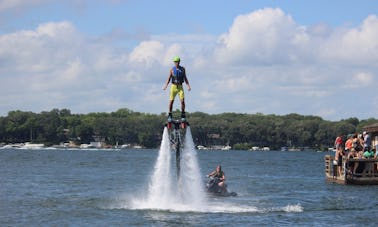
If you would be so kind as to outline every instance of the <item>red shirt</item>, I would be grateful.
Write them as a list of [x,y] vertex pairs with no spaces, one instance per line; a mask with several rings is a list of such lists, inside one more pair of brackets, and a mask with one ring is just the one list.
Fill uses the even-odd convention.
[[341,145],[342,143],[342,138],[341,137],[337,137],[335,143],[336,144],[337,144]]
[[345,148],[347,149],[351,149],[352,147],[353,140],[352,139],[348,139],[345,144]]

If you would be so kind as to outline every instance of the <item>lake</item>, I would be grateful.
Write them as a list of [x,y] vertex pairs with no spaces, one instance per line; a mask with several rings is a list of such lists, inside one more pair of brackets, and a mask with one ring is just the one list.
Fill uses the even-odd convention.
[[200,208],[171,207],[167,209],[142,208],[136,204],[147,197],[159,150],[132,150],[12,150],[2,149],[0,153],[0,226],[209,226],[259,226],[263,225],[274,226],[376,226],[378,222],[378,186],[348,186],[326,183],[324,173],[324,155],[331,153],[270,151],[266,152],[236,151],[199,151],[197,155],[200,174],[204,183],[207,175],[220,163],[227,177],[228,190],[238,192],[237,197],[220,197],[206,196]]

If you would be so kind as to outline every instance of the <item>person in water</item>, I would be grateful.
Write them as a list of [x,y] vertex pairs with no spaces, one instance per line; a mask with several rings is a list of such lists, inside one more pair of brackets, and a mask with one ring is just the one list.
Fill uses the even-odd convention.
[[172,121],[172,111],[174,100],[177,94],[179,96],[181,103],[181,112],[182,110],[181,117],[184,122],[185,120],[185,109],[184,90],[182,84],[185,82],[187,85],[188,91],[190,91],[191,87],[187,78],[185,69],[184,67],[180,65],[180,57],[177,56],[173,58],[174,65],[175,64],[170,71],[168,78],[164,87],[163,86],[163,90],[166,90],[170,82],[172,83],[170,91],[169,106],[168,121]]
[[207,175],[207,177],[213,177],[218,178],[220,182],[219,181],[218,186],[224,188],[225,186],[225,180],[226,180],[224,172],[222,170],[220,165],[218,165],[214,171]]

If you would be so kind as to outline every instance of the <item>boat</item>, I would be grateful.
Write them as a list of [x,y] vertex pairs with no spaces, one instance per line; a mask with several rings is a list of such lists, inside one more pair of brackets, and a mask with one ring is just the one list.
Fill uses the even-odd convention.
[[197,148],[199,150],[208,150],[208,148],[202,145],[198,145]]
[[120,148],[123,149],[127,149],[131,148],[131,144],[123,144],[123,146],[122,144]]
[[208,193],[213,195],[215,196],[226,197],[233,196],[237,196],[237,193],[235,192],[229,192],[227,189],[227,185],[224,186],[226,187],[221,187],[217,184],[220,182],[220,179],[216,177],[210,177],[210,180],[207,182],[206,187]]
[[24,144],[9,144],[2,146],[0,149],[18,149],[24,146]]
[[45,145],[43,144],[36,144],[28,142],[27,142],[22,146],[21,145],[20,149],[41,149],[45,147]]
[[227,146],[222,147],[221,150],[226,151],[231,150],[232,147],[227,145]]
[[90,144],[81,144],[80,147],[80,149],[89,149],[96,148],[94,145]]
[[[340,184],[349,185],[378,185],[378,158],[367,158],[351,159],[347,159],[343,158],[342,163],[342,173],[340,176],[338,173],[336,164],[333,156],[329,155],[325,155],[325,174],[327,182],[332,182]],[[355,173],[353,173],[352,166],[356,165],[357,163],[360,168],[357,168]]]
[[262,147],[254,146],[249,149],[251,151],[270,151],[270,147],[266,146]]

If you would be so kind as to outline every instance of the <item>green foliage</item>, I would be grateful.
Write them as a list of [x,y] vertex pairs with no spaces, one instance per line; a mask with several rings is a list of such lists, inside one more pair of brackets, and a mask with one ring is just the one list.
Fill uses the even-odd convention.
[[[18,111],[10,111],[6,117],[0,117],[0,142],[11,143],[31,141],[49,144],[57,144],[61,142],[74,141],[79,144],[92,142],[96,138],[111,145],[128,143],[141,145],[148,148],[155,148],[160,144],[163,128],[167,115],[163,113],[158,115],[135,112],[125,108],[109,113],[72,114],[68,109],[46,111],[39,113]],[[207,146],[228,144],[235,149],[248,149],[252,146],[268,146],[273,149],[278,149],[283,146],[310,147],[321,149],[333,146],[334,138],[339,135],[345,135],[356,132],[361,132],[364,127],[378,122],[378,120],[373,118],[361,121],[355,117],[335,122],[328,121],[316,116],[304,116],[295,113],[282,116],[273,115],[228,113],[212,115],[200,112],[186,113],[190,124],[195,144]],[[174,111],[174,117],[179,117],[179,111]]]
[[251,144],[247,143],[236,143],[238,144],[234,144],[233,149],[236,150],[249,150],[252,146]]

